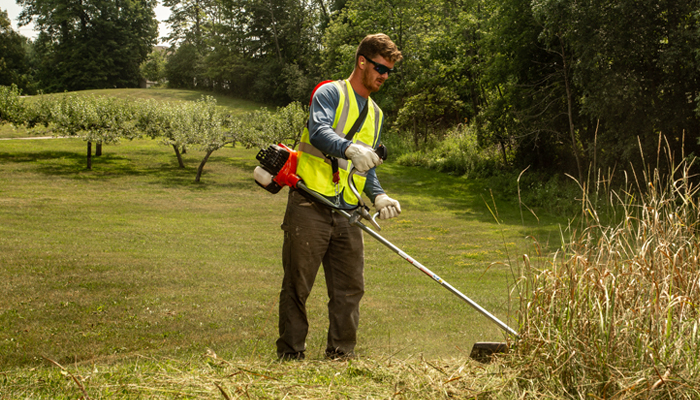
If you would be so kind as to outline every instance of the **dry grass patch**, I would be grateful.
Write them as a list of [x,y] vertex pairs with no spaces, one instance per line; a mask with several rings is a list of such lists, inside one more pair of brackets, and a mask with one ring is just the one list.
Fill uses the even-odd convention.
[[[522,391],[533,390],[553,398],[660,399],[700,399],[700,241],[697,236],[700,220],[700,206],[692,158],[675,164],[670,152],[666,152],[671,169],[663,175],[658,167],[645,169],[639,176],[631,176],[624,188],[603,193],[588,192],[583,185],[584,201],[580,227],[574,231],[572,239],[544,261],[531,262],[528,256],[524,257],[523,278],[520,282],[522,341],[509,364],[522,372],[518,380]],[[607,224],[599,213],[602,209],[615,210],[617,217]],[[593,198],[608,199],[604,206],[594,204]]]

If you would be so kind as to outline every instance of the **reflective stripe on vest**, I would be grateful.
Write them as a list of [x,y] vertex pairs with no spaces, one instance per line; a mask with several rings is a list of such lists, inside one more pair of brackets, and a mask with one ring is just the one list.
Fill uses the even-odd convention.
[[[334,197],[336,193],[336,186],[332,181],[332,170],[330,160],[319,150],[310,143],[308,128],[305,126],[298,149],[299,153],[297,173],[304,181],[307,187],[327,197]],[[344,138],[360,114],[355,95],[348,80],[331,82],[338,88],[340,95],[340,100],[335,112],[335,117],[332,128],[340,137]],[[352,139],[353,143],[372,148],[376,147],[383,116],[381,109],[369,98],[367,116],[362,126]],[[346,190],[348,175],[352,162],[340,157],[338,163],[340,179],[337,189],[339,193],[343,192],[343,198],[347,204],[356,205],[358,202],[351,190]],[[363,191],[366,181],[366,174],[355,173],[354,182],[359,194]]]

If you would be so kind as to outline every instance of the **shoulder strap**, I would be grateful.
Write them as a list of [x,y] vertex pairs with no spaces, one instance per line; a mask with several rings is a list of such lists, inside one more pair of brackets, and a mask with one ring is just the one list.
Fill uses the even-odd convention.
[[[366,103],[363,109],[351,128],[346,135],[344,139],[351,141],[355,134],[358,130],[362,122],[366,119],[368,103],[372,100],[368,98]],[[333,175],[333,182],[337,184],[339,181],[338,162],[337,158],[326,155],[326,157],[330,159],[332,167]]]
[[358,130],[363,121],[366,119],[368,104],[371,100],[369,97],[363,109],[353,125],[344,138],[351,141],[354,136],[354,135]]

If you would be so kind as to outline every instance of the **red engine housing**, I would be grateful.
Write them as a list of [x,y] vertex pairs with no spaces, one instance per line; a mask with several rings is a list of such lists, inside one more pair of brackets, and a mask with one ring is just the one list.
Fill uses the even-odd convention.
[[289,152],[289,157],[286,162],[277,174],[273,180],[281,186],[288,186],[296,188],[297,184],[301,179],[296,175],[296,172],[298,160],[298,152],[291,149],[283,144],[277,145]]

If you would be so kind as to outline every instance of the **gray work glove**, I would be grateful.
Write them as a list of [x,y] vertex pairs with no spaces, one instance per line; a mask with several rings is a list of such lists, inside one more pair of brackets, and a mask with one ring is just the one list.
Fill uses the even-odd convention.
[[360,172],[365,172],[379,165],[384,161],[377,155],[373,149],[356,144],[352,144],[346,149],[345,154],[346,158],[351,160],[355,167]]
[[376,196],[374,204],[375,208],[379,213],[379,219],[387,219],[395,217],[401,213],[401,209],[400,205],[398,201],[391,198],[385,194],[381,194]]

